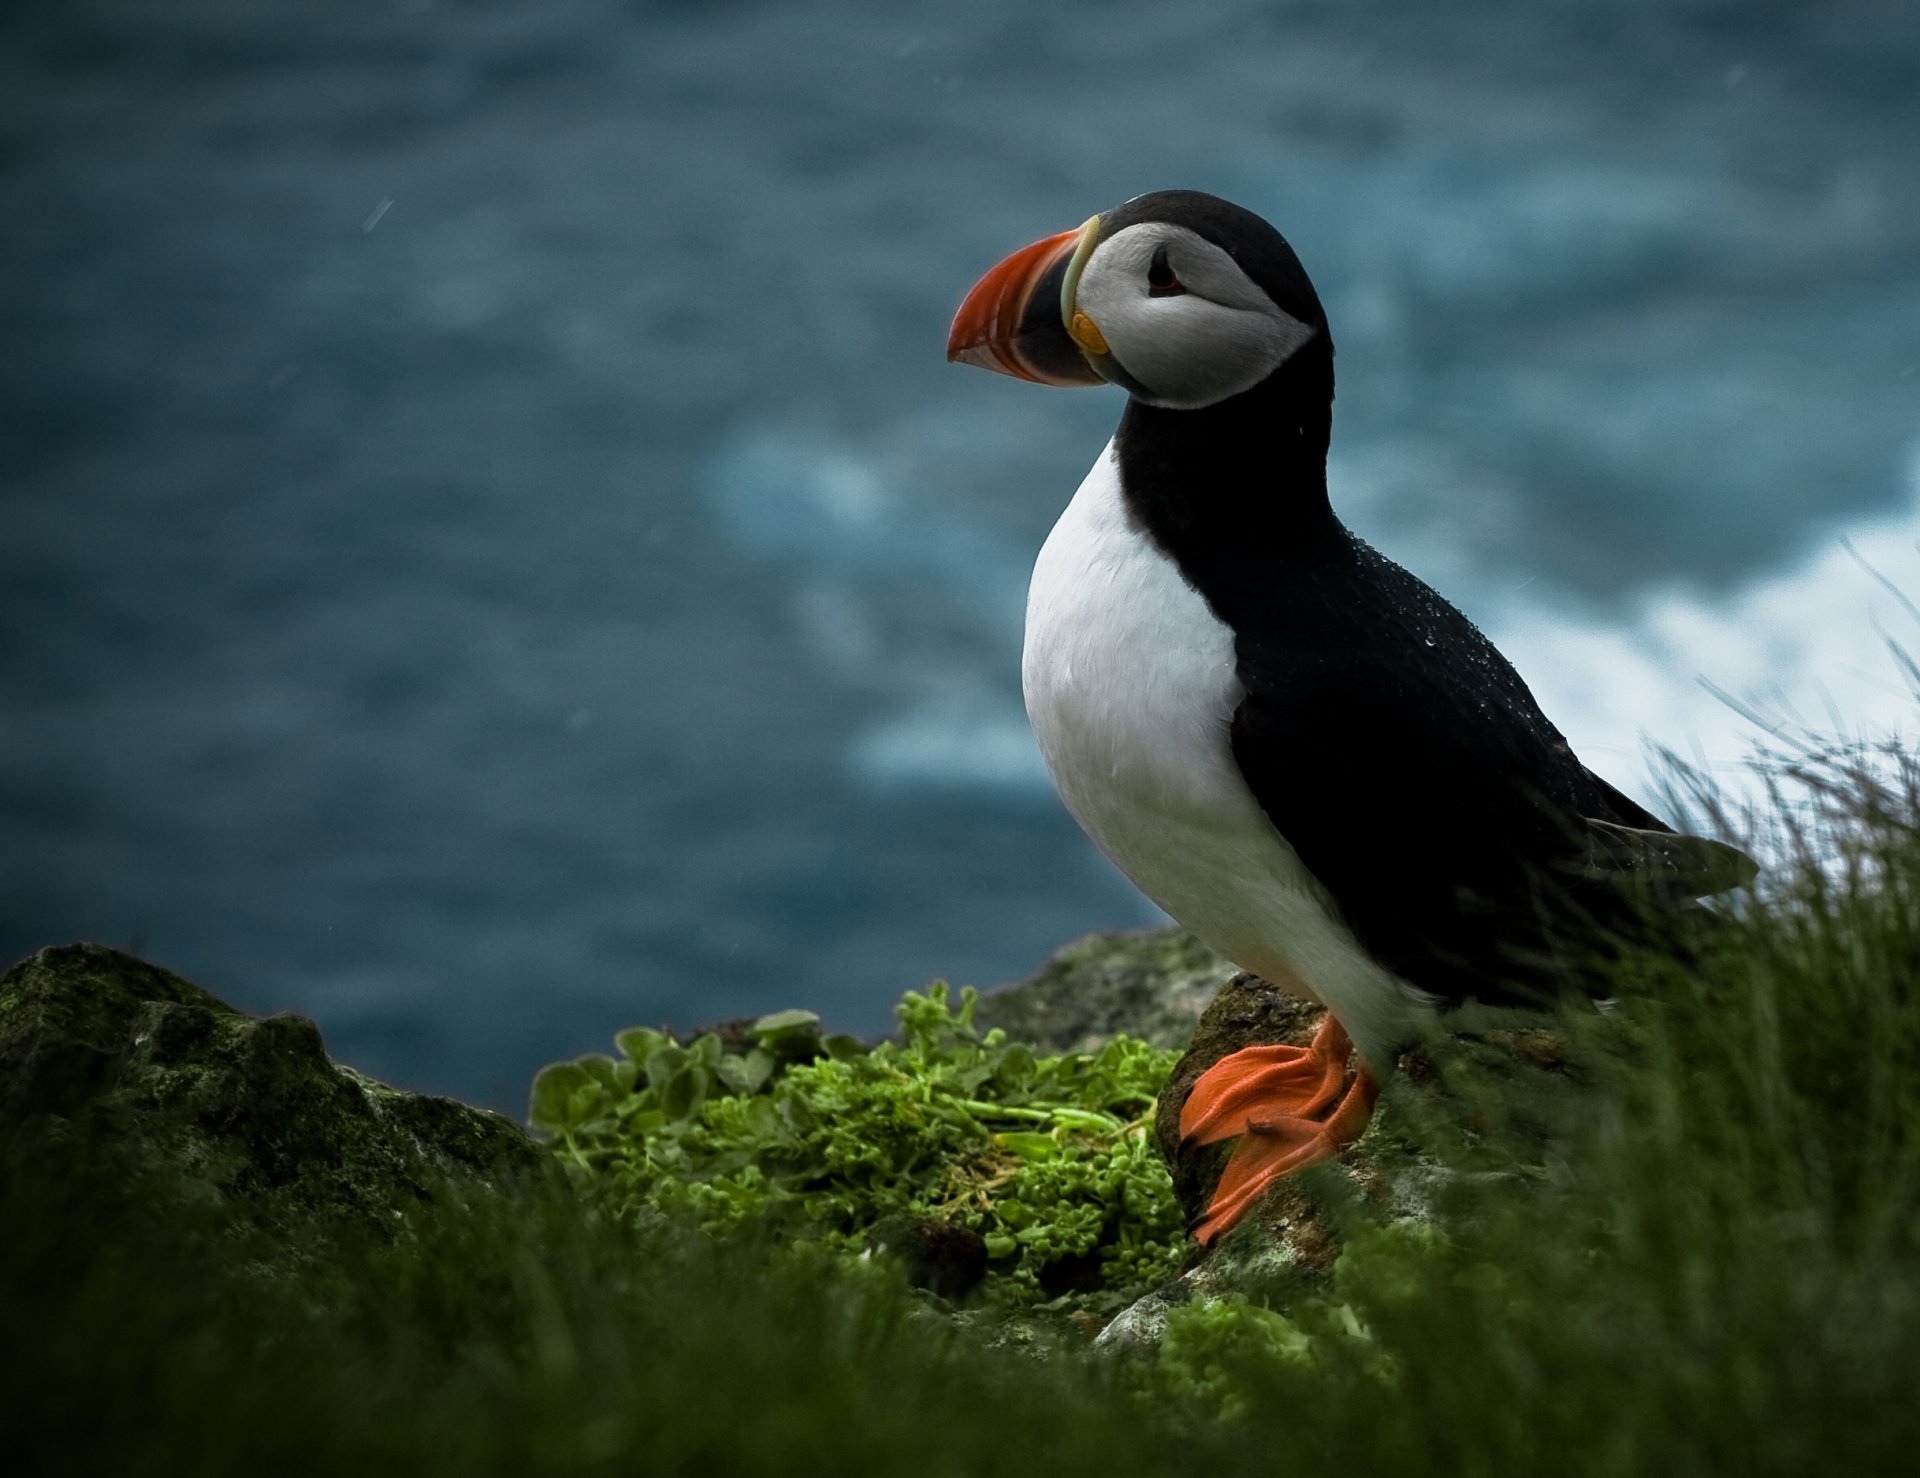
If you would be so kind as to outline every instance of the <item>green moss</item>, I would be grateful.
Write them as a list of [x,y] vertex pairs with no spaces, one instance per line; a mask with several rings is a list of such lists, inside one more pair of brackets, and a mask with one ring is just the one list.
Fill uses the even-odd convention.
[[314,1023],[296,1016],[248,1018],[183,979],[96,944],[43,950],[0,978],[0,1002],[8,1006],[0,1036],[0,1127],[10,1145],[82,1143],[110,1177],[134,1185],[161,1216],[178,1207],[213,1208],[228,1221],[228,1236],[244,1227],[262,1232],[249,1263],[260,1276],[330,1278],[344,1249],[367,1239],[405,1239],[448,1181],[501,1183],[554,1174],[526,1133],[502,1117],[456,1103],[392,1090],[330,1062]]
[[1206,1005],[1237,970],[1182,928],[1096,935],[1072,942],[1058,950],[1029,982],[982,997],[977,1017],[984,1026],[1003,1028],[1012,1040],[1028,1043],[1037,1050],[1090,1051],[1121,1034],[1163,1048],[1184,1049]]

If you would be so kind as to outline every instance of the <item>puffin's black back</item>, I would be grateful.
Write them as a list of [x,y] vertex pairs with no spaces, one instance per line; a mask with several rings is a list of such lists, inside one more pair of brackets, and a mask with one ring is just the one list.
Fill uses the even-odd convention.
[[1188,226],[1221,247],[1286,311],[1320,332],[1256,387],[1203,410],[1168,410],[1130,400],[1114,442],[1122,492],[1132,516],[1234,634],[1237,672],[1245,693],[1231,728],[1234,758],[1264,811],[1333,898],[1361,944],[1390,969],[1445,1000],[1531,998],[1567,983],[1588,984],[1575,962],[1610,942],[1644,936],[1660,911],[1689,903],[1684,884],[1657,899],[1630,885],[1632,870],[1593,865],[1592,822],[1668,835],[1665,825],[1580,763],[1511,665],[1472,623],[1431,588],[1351,534],[1330,510],[1325,474],[1333,394],[1332,342],[1318,298],[1290,246],[1258,216],[1206,194],[1178,191],[1141,196],[1107,215],[1106,233],[1149,218]]
[[1423,583],[1343,530],[1309,558],[1276,560],[1264,601],[1236,632],[1236,668],[1245,692],[1231,726],[1234,758],[1268,816],[1334,898],[1362,946],[1389,968],[1442,999],[1530,999],[1570,985],[1607,989],[1590,971],[1621,941],[1647,937],[1664,903],[1622,874],[1590,871],[1589,822],[1665,834],[1665,825],[1583,766],[1508,662],[1464,616]]

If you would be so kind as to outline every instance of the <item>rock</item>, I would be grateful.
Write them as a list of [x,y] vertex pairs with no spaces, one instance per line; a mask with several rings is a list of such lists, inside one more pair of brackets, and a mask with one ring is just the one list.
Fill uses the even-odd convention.
[[[128,1187],[159,1217],[202,1218],[244,1271],[318,1286],[352,1248],[405,1243],[441,1213],[533,1187],[567,1195],[554,1160],[510,1120],[451,1101],[393,1090],[329,1060],[314,1024],[295,1015],[253,1019],[179,977],[109,948],[83,944],[45,950],[0,976],[0,1166],[37,1154],[41,1165],[74,1163]],[[1366,1135],[1339,1160],[1277,1183],[1232,1232],[1196,1256],[1180,1277],[1114,1317],[1100,1337],[1112,1347],[1151,1346],[1165,1328],[1168,1310],[1196,1296],[1250,1295],[1329,1272],[1357,1209],[1373,1220],[1427,1219],[1464,1160],[1433,1147],[1472,1138],[1496,1118],[1544,1143],[1576,1103],[1562,1090],[1577,1077],[1564,1041],[1533,1019],[1519,1026],[1449,1022],[1464,1034],[1403,1057]],[[1087,1050],[1122,1032],[1186,1049],[1157,1105],[1156,1136],[1189,1217],[1205,1206],[1230,1144],[1180,1154],[1177,1115],[1195,1080],[1216,1060],[1247,1045],[1308,1041],[1322,1014],[1216,958],[1181,930],[1088,937],[1060,951],[1032,981],[982,998],[977,1018],[1045,1051]],[[978,1235],[936,1220],[905,1220],[876,1234],[876,1250],[904,1259],[910,1280],[948,1299],[962,1298],[986,1264]],[[1098,1270],[1062,1267],[1060,1294]]]
[[[1290,996],[1261,978],[1242,972],[1233,976],[1220,990],[1203,1015],[1157,1106],[1155,1130],[1158,1146],[1174,1177],[1176,1194],[1190,1222],[1198,1219],[1237,1140],[1229,1140],[1180,1153],[1179,1114],[1196,1080],[1219,1060],[1245,1047],[1281,1043],[1306,1046],[1324,1015],[1324,1009]],[[1288,1176],[1267,1192],[1232,1233],[1211,1250],[1183,1284],[1188,1291],[1226,1291],[1263,1276],[1274,1260],[1326,1273],[1339,1251],[1321,1200],[1308,1192],[1308,1180]],[[1377,1138],[1371,1125],[1367,1134],[1317,1180],[1336,1177],[1346,1183],[1349,1193],[1378,1199],[1383,1186],[1368,1143]]]
[[[1099,1338],[1108,1347],[1139,1350],[1159,1343],[1170,1310],[1196,1297],[1243,1294],[1260,1301],[1273,1288],[1328,1276],[1349,1230],[1356,1224],[1432,1221],[1445,1188],[1463,1181],[1505,1181],[1525,1172],[1518,1162],[1473,1168],[1463,1147],[1499,1123],[1502,1152],[1544,1150],[1583,1109],[1582,1081],[1567,1039],[1525,1013],[1472,1010],[1449,1017],[1447,1032],[1402,1055],[1364,1135],[1339,1158],[1277,1181],[1233,1230],[1196,1256],[1180,1277],[1136,1302],[1110,1322]],[[1247,1046],[1309,1043],[1325,1011],[1241,972],[1226,981],[1203,1014],[1156,1107],[1156,1140],[1189,1221],[1199,1218],[1236,1141],[1180,1151],[1179,1114],[1196,1080],[1218,1060]],[[1595,1018],[1595,1035],[1614,1030]]]
[[[1186,1049],[1158,1103],[1155,1135],[1188,1219],[1196,1218],[1210,1196],[1233,1143],[1213,1144],[1182,1157],[1178,1144],[1178,1115],[1193,1084],[1210,1065],[1241,1047],[1278,1042],[1306,1044],[1324,1012],[1231,965],[1181,928],[1093,935],[1061,948],[1031,980],[982,996],[975,1020],[1047,1051],[1092,1050],[1119,1033],[1143,1038],[1162,1046]],[[1388,1137],[1375,1128],[1338,1163],[1277,1184],[1232,1233],[1201,1253],[1180,1277],[1111,1320],[1101,1337],[1107,1344],[1136,1347],[1157,1342],[1169,1309],[1194,1297],[1257,1292],[1286,1270],[1325,1274],[1340,1250],[1330,1211],[1359,1197],[1418,1215],[1421,1204],[1408,1193],[1425,1172],[1395,1145],[1393,1175],[1377,1162]]]
[[1182,928],[1089,935],[1058,950],[1031,979],[983,994],[975,1018],[982,1027],[1000,1027],[1012,1038],[1045,1052],[1092,1051],[1121,1033],[1167,1048],[1185,1048],[1210,1001],[1237,970]]
[[142,1195],[162,1213],[170,1206],[211,1215],[224,1236],[254,1233],[248,1254],[285,1273],[331,1264],[342,1245],[401,1241],[420,1209],[558,1178],[549,1157],[512,1121],[453,1101],[398,1091],[329,1061],[314,1023],[292,1014],[253,1019],[175,975],[110,948],[80,944],[43,950],[0,976],[0,1134],[10,1151],[82,1158],[99,1171],[139,1181]]
[[[1117,1034],[1142,1037],[1158,1045],[1186,1049],[1158,1103],[1155,1135],[1188,1218],[1198,1218],[1233,1144],[1209,1145],[1182,1157],[1178,1143],[1178,1114],[1195,1081],[1213,1062],[1248,1045],[1309,1042],[1324,1012],[1231,965],[1180,928],[1159,931],[1094,935],[1065,946],[1029,981],[984,995],[975,1020],[1047,1051],[1092,1050]],[[1425,1216],[1425,1187],[1436,1169],[1391,1133],[1392,1107],[1404,1088],[1390,1084],[1374,1126],[1339,1162],[1278,1182],[1231,1233],[1195,1257],[1181,1276],[1117,1315],[1099,1336],[1108,1347],[1143,1348],[1158,1343],[1170,1309],[1195,1297],[1243,1293],[1257,1297],[1292,1274],[1325,1275],[1340,1252],[1339,1212],[1362,1199],[1389,1216]]]

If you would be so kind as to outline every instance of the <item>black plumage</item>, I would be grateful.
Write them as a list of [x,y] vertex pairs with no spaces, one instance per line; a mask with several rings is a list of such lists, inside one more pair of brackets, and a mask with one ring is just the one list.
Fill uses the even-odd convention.
[[1528,999],[1571,985],[1605,988],[1584,966],[1688,913],[1694,899],[1748,880],[1753,866],[1732,847],[1672,833],[1670,827],[1580,763],[1510,663],[1458,609],[1344,528],[1330,507],[1325,473],[1333,397],[1333,345],[1319,301],[1289,245],[1259,217],[1205,195],[1168,191],[1124,205],[1106,221],[1110,233],[1132,216],[1184,224],[1218,245],[1289,314],[1317,329],[1314,338],[1252,390],[1200,410],[1169,410],[1131,399],[1115,439],[1121,486],[1130,514],[1233,633],[1237,675],[1245,692],[1232,724],[1232,754],[1259,804],[1331,898],[1359,942],[1386,967],[1445,1002]]

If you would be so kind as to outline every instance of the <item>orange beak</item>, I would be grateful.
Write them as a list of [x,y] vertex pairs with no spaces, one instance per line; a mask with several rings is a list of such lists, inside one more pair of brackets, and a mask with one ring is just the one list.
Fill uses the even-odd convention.
[[1078,248],[1095,223],[1066,231],[1024,247],[991,269],[970,291],[957,312],[948,339],[947,358],[1037,383],[1068,386],[1106,384],[1068,332],[1063,316],[1063,288]]

